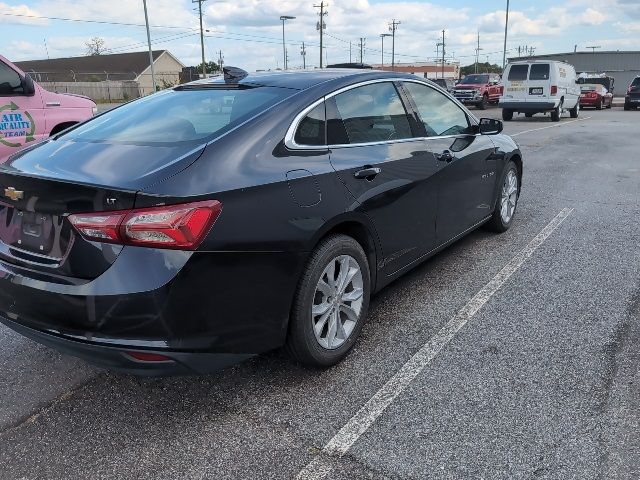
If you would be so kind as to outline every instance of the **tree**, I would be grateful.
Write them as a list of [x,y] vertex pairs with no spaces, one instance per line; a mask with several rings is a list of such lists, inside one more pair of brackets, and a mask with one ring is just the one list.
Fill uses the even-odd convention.
[[[495,73],[502,74],[502,69],[499,65],[493,64],[486,62],[483,63],[478,63],[477,73]],[[467,75],[476,73],[476,64],[474,63],[467,66],[461,67],[460,72],[461,76],[463,77]]]
[[[217,72],[219,69],[219,67],[217,63],[213,61],[210,61],[205,63],[206,67],[206,72],[209,73]],[[199,64],[194,67],[191,68],[195,68],[197,73],[200,74],[202,73],[202,64]]]
[[106,44],[105,40],[99,37],[92,37],[89,41],[85,42],[86,48],[86,56],[96,56],[104,54],[106,50]]

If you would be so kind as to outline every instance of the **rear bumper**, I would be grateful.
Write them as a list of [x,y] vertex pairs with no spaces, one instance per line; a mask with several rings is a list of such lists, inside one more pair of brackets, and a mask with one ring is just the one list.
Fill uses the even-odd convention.
[[[158,349],[143,349],[132,346],[109,346],[94,342],[75,340],[29,328],[6,318],[0,317],[0,322],[24,336],[66,354],[78,357],[90,363],[116,372],[132,374],[140,376],[157,376],[180,375],[196,373],[209,373],[248,359],[253,354],[241,354],[169,351]],[[167,361],[140,361],[131,356],[132,352],[155,353],[167,357]]]
[[553,110],[558,107],[558,102],[553,101],[535,102],[520,102],[500,101],[498,106],[504,109],[512,110],[515,112],[522,112],[527,113],[531,112],[535,113]]
[[593,107],[594,107],[600,104],[601,100],[602,99],[596,98],[582,98],[578,101],[580,102],[580,106]]
[[[285,339],[290,307],[306,254],[281,252],[192,252],[164,251],[133,247],[125,249],[105,273],[91,282],[75,285],[60,283],[44,277],[34,279],[35,273],[0,262],[0,321],[31,338],[110,369],[135,373],[147,373],[153,369],[159,374],[209,371],[281,346]],[[142,365],[123,353],[137,350],[162,354],[171,358],[173,362]]]
[[626,96],[625,99],[625,103],[629,104],[640,105],[640,96]]

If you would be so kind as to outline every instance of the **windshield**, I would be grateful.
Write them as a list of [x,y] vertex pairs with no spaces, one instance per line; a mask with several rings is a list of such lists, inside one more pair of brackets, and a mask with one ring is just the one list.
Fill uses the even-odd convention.
[[487,84],[489,81],[489,75],[482,75],[484,74],[477,75],[473,74],[475,75],[469,75],[465,76],[461,83],[464,84]]
[[99,116],[64,135],[64,138],[79,141],[90,141],[144,144],[160,144],[201,141],[216,135],[220,135],[295,92],[291,89],[267,87],[245,88],[225,88],[196,88],[181,90],[169,90],[130,103]]

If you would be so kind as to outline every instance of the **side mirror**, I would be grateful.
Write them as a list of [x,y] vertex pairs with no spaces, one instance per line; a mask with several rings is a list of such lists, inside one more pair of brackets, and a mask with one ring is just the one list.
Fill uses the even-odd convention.
[[488,118],[481,118],[479,125],[479,130],[480,134],[487,135],[494,135],[498,134],[502,132],[504,127],[503,122],[499,120]]
[[33,79],[27,74],[22,80],[23,95],[32,96],[35,94],[35,85]]

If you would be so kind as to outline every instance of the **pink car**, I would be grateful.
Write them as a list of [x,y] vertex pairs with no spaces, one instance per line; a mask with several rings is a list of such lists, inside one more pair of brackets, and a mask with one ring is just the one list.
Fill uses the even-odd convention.
[[97,111],[96,104],[87,97],[69,94],[62,94],[50,92],[42,88],[16,66],[0,55],[0,163],[7,160],[9,156],[23,148],[42,140],[75,124],[91,118]]

